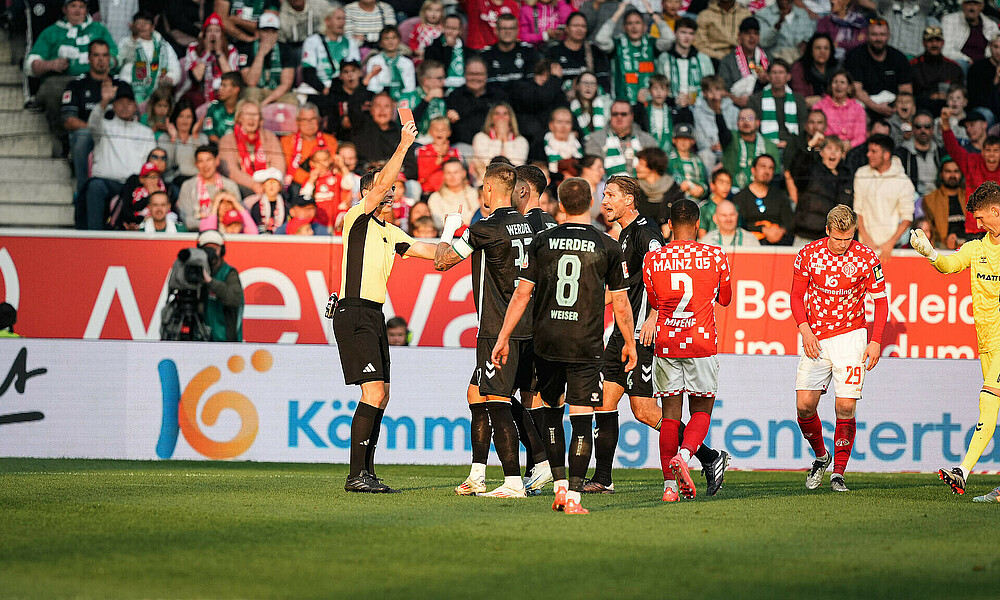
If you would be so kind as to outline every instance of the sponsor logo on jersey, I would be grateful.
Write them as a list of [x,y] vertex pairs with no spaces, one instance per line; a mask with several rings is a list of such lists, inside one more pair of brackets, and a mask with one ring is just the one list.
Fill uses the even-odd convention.
[[884,279],[883,271],[881,265],[877,264],[873,269],[873,273],[875,277],[876,282],[881,283]]
[[[160,436],[156,446],[156,453],[162,459],[172,458],[180,432],[192,448],[200,454],[210,459],[225,459],[234,458],[244,453],[254,442],[258,433],[259,421],[258,413],[252,401],[246,396],[236,391],[226,390],[219,391],[202,400],[209,388],[220,381],[222,374],[217,366],[211,365],[198,372],[181,392],[177,366],[173,360],[164,359],[158,365],[161,386],[163,407]],[[202,432],[198,417],[199,402],[203,404],[202,419],[207,425],[214,425],[219,414],[223,410],[234,411],[240,418],[240,430],[228,441],[217,441],[208,437]],[[267,350],[258,350],[251,355],[250,362],[255,372],[264,373],[273,367],[273,356]],[[243,356],[232,355],[227,362],[227,368],[233,374],[241,373],[246,366]]]

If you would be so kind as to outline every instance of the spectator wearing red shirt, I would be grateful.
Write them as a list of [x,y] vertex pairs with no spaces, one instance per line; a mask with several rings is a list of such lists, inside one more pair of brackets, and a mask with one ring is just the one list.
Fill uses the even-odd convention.
[[[985,181],[991,181],[1000,183],[1000,137],[994,136],[987,137],[983,143],[983,149],[981,154],[970,153],[960,145],[951,128],[950,118],[951,110],[946,107],[941,110],[940,125],[945,147],[949,155],[958,165],[965,179],[967,198]],[[966,216],[966,232],[971,234],[984,233],[982,229],[978,228],[972,213],[968,212]]]
[[418,178],[423,194],[429,194],[439,190],[443,182],[443,164],[451,158],[462,159],[459,151],[450,145],[451,127],[447,117],[440,117],[431,121],[428,133],[432,139],[431,143],[421,147],[416,151]]
[[313,155],[317,149],[325,149],[335,154],[337,148],[337,141],[332,135],[319,132],[320,113],[317,106],[307,102],[300,108],[296,118],[297,130],[295,134],[286,136],[281,139],[281,144],[287,167],[287,175],[286,184],[293,182],[301,186],[308,181],[310,173],[303,168],[307,158]]
[[465,13],[468,17],[467,34],[467,46],[472,49],[477,50],[496,44],[495,28],[498,17],[502,14],[510,14],[517,18],[520,12],[519,4],[514,0],[463,0],[462,5]]
[[344,176],[350,174],[340,156],[332,153],[327,149],[319,149],[309,159],[309,178],[301,190],[301,196],[306,199],[313,199],[316,204],[315,222],[338,231],[342,228],[342,215],[351,207],[351,194],[354,178]]

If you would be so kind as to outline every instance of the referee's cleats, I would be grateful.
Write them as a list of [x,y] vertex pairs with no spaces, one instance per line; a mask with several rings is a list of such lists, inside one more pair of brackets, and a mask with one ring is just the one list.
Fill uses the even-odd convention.
[[357,476],[348,477],[344,487],[345,491],[349,492],[372,493],[391,493],[384,490],[392,490],[379,482],[363,469]]
[[545,485],[553,481],[551,469],[547,462],[543,464],[536,464],[531,471],[530,476],[525,479],[524,484],[527,494],[531,496],[540,495]]
[[720,450],[716,459],[709,464],[703,465],[702,472],[706,479],[708,496],[713,496],[722,488],[724,481],[724,474],[728,466],[730,456],[727,452]]
[[1000,487],[997,487],[986,495],[978,496],[973,499],[973,502],[982,503],[1000,503]]
[[827,452],[824,457],[814,460],[807,475],[805,487],[810,490],[819,488],[822,484],[824,474],[832,462],[833,458],[831,453]]
[[678,454],[669,460],[668,466],[672,471],[679,486],[681,495],[686,498],[693,499],[696,497],[696,489],[690,474],[690,470],[685,460]]
[[613,483],[606,486],[589,478],[584,484],[582,490],[583,493],[594,494],[614,494],[615,492]]
[[465,495],[463,496],[474,495],[487,492],[487,488],[484,480],[480,480],[469,477],[461,484],[455,488],[455,493],[458,495]]
[[949,485],[954,493],[961,495],[965,493],[965,485],[966,487],[965,475],[960,467],[955,467],[949,471],[944,469],[938,470],[939,479],[943,481]]

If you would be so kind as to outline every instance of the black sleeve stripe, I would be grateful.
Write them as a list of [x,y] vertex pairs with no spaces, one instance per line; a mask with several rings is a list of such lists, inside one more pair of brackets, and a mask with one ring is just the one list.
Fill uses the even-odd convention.
[[405,254],[411,246],[411,244],[404,242],[400,242],[395,245],[395,252],[401,256],[404,256]]

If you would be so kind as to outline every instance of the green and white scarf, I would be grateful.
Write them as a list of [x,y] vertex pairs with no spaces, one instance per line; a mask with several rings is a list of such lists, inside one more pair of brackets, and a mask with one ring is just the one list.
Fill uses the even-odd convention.
[[464,52],[462,39],[458,38],[452,51],[452,55],[446,70],[445,85],[450,90],[465,84],[458,82],[464,82]]
[[141,40],[135,42],[135,53],[132,71],[132,86],[134,90],[136,102],[141,103],[147,99],[156,88],[162,69],[160,62],[160,51],[162,44],[162,40],[157,40],[155,34],[153,38],[153,57],[147,57]]
[[614,91],[616,99],[624,99],[633,104],[637,102],[639,91],[647,86],[649,78],[655,73],[655,56],[650,36],[644,34],[636,47],[625,35],[621,35],[617,38],[615,53],[615,87]]
[[666,59],[668,64],[671,93],[675,99],[680,93],[680,81],[679,62],[683,60],[687,60],[687,94],[694,90],[699,90],[700,83],[703,75],[701,65],[698,54],[692,49],[690,55],[685,59],[680,58],[670,53],[666,54]]
[[570,109],[576,123],[585,137],[596,131],[602,130],[606,127],[607,119],[604,113],[604,106],[602,102],[598,102],[600,96],[594,98],[591,105],[591,112],[585,112],[583,106],[579,100],[575,99],[571,102]]
[[623,145],[623,140],[609,130],[604,146],[605,156],[604,164],[606,176],[621,175],[635,176],[634,163],[636,154],[643,149],[637,136],[632,136],[627,145]]
[[733,178],[733,186],[735,192],[746,187],[752,180],[750,170],[756,157],[766,153],[766,148],[765,139],[762,134],[757,134],[751,152],[751,144],[745,141],[739,136],[734,140],[738,146],[738,160]]
[[648,120],[649,132],[656,140],[660,148],[669,153],[672,149],[672,118],[670,108],[665,105],[660,108],[656,108],[649,104],[646,109]]
[[[579,141],[572,133],[568,141],[562,141],[556,140],[552,132],[547,132],[544,137],[544,150],[550,173],[558,173],[558,161],[565,159],[582,157],[581,145]],[[566,155],[568,149],[570,155]]]
[[[772,94],[772,86],[768,85],[764,88],[761,100],[761,118],[760,131],[763,136],[770,140],[777,142],[779,138],[779,124],[777,120],[776,101]],[[798,135],[797,108],[794,95],[790,87],[786,86],[783,105],[784,115],[783,121],[787,131],[794,135]]]
[[401,97],[404,86],[402,75],[397,65],[400,55],[397,53],[396,57],[391,58],[383,54],[382,57],[390,72],[391,79],[386,87],[394,100],[398,101]]
[[[678,184],[683,181],[688,181],[701,187],[705,190],[708,191],[707,176],[706,171],[703,163],[696,156],[692,155],[687,159],[680,157],[676,150],[671,150],[668,155],[670,174]],[[686,193],[688,198],[697,201],[701,199]]]
[[331,81],[335,78],[339,76],[340,67],[340,63],[346,59],[350,52],[350,45],[349,40],[346,36],[342,36],[337,40],[331,40],[325,37],[322,39],[326,52],[326,56],[319,56],[319,62],[327,79]]
[[[265,59],[257,87],[272,90],[276,89],[280,84],[282,68],[280,49],[280,44],[275,44],[270,53]],[[253,46],[255,55],[259,52],[260,45],[260,41],[255,41]]]
[[[422,134],[426,133],[432,120],[446,115],[447,109],[444,99],[440,98],[434,98],[429,101],[428,106],[419,122],[417,123],[418,131]],[[409,92],[400,92],[397,105],[401,108],[409,108],[413,111],[422,104],[428,101],[425,93],[422,88],[418,87]]]

